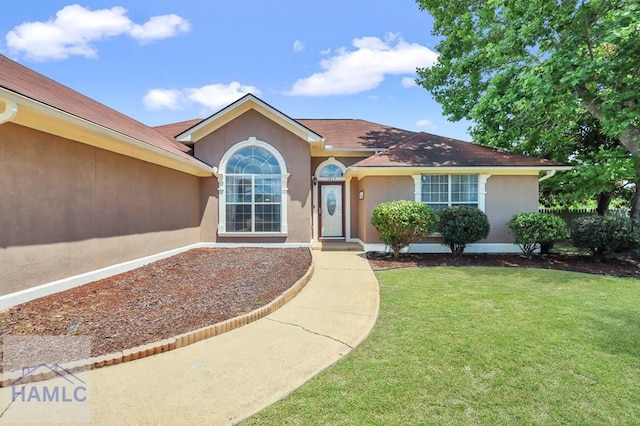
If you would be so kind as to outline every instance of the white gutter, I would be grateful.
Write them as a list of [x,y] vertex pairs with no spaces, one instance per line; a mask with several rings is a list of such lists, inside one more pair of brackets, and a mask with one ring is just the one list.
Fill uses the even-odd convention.
[[0,124],[3,124],[7,122],[12,120],[17,114],[18,110],[18,107],[16,102],[12,102],[10,103],[6,103],[5,105],[5,109],[0,115]]
[[539,183],[544,181],[552,177],[556,174],[556,169],[551,169],[553,170],[548,170],[545,175],[539,178],[538,181]]
[[442,174],[454,174],[469,171],[484,172],[482,171],[493,172],[504,172],[500,174],[507,174],[511,172],[527,172],[518,174],[537,174],[546,169],[548,174],[553,172],[550,177],[557,171],[571,170],[572,166],[554,166],[548,167],[526,166],[434,166],[431,167],[417,166],[351,166],[347,169],[354,175],[369,175],[373,176],[380,175],[403,174],[407,175],[419,173],[429,173],[438,172]]

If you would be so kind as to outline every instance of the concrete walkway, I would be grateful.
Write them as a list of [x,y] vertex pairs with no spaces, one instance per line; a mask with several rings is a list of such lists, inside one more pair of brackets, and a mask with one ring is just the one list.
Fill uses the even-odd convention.
[[347,354],[368,335],[377,317],[379,297],[377,280],[362,253],[353,251],[314,251],[315,273],[301,293],[281,309],[262,319],[224,334],[172,351],[135,361],[89,372],[91,423],[107,425],[119,424],[152,425],[162,424],[211,425],[235,424],[277,401]]

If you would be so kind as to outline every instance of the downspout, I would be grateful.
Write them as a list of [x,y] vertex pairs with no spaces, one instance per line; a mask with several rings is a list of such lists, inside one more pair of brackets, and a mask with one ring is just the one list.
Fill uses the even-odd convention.
[[16,102],[12,102],[8,104],[5,104],[5,109],[0,115],[0,124],[3,124],[13,119],[17,115],[18,107]]
[[538,183],[542,182],[552,177],[556,174],[556,170],[554,169],[552,170],[547,171],[545,175],[539,178]]

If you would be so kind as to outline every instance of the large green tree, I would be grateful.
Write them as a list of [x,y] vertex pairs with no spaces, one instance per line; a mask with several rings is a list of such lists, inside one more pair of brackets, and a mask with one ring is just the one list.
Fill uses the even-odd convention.
[[[477,125],[471,130],[475,140],[484,143],[490,142],[513,150],[557,158],[564,156],[575,160],[582,154],[582,164],[599,163],[604,167],[616,161],[625,172],[614,176],[616,168],[608,167],[609,183],[629,178],[636,183],[640,181],[640,76],[638,59],[640,53],[640,2],[628,0],[458,0],[454,2],[442,2],[438,0],[416,0],[420,7],[434,17],[434,34],[441,38],[436,48],[441,55],[436,66],[419,70],[419,83],[430,91],[452,120],[469,119]],[[640,194],[636,191],[632,209],[634,217],[640,217]],[[593,132],[581,141],[579,131]]]

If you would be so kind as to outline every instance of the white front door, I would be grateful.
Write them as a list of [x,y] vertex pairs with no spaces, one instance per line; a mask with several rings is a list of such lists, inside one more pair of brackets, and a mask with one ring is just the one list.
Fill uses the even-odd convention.
[[343,193],[344,183],[326,183],[320,182],[319,188],[320,192],[319,219],[320,237],[344,237],[344,212]]

